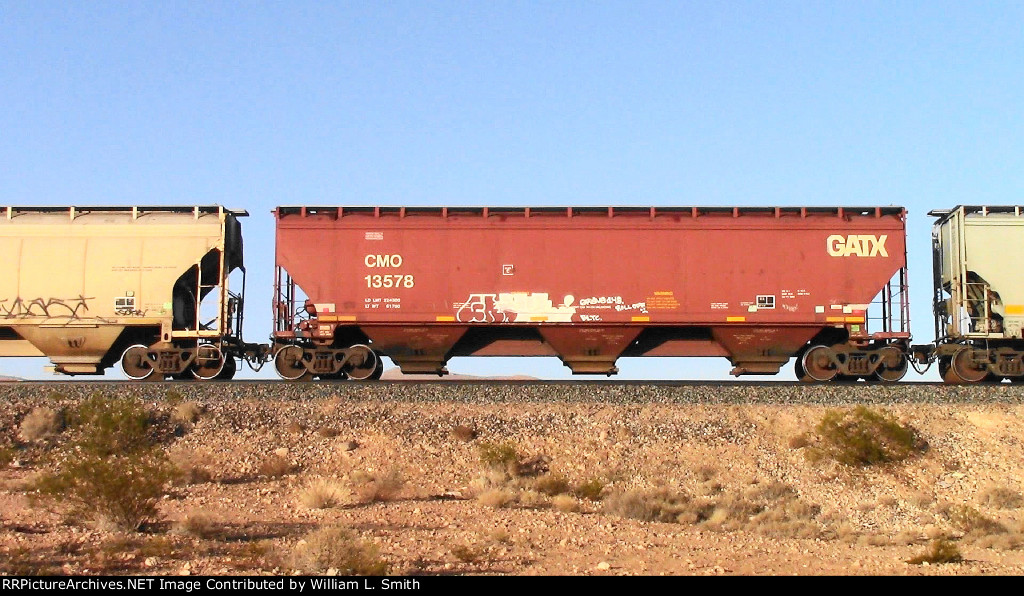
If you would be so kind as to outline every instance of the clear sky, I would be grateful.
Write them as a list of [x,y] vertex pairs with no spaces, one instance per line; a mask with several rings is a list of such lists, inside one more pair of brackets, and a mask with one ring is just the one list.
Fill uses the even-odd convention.
[[[932,338],[928,210],[963,204],[1024,204],[1024,2],[717,1],[695,2],[41,2],[0,0],[0,204],[221,204],[250,210],[245,225],[248,268],[247,339],[262,342],[269,334],[274,206],[281,204],[477,205],[902,205],[910,209],[909,245],[914,339],[923,344]],[[725,359],[620,360],[623,378],[723,378],[731,367]],[[469,374],[520,373],[559,379],[569,374],[556,359],[459,359],[448,368]],[[45,360],[3,359],[0,373],[37,378]]]

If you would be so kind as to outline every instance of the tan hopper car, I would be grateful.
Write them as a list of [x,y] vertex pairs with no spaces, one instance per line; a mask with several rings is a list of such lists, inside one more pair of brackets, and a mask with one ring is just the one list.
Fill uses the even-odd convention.
[[237,295],[228,289],[228,275],[237,268],[244,272],[240,218],[248,213],[216,206],[188,207],[0,207],[0,356],[47,356],[57,372],[68,374],[101,374],[120,360],[126,375],[135,379],[162,379],[168,376],[205,379],[231,379],[237,367],[236,357],[259,363],[264,359],[264,347],[241,342],[243,288]]
[[1024,382],[1024,278],[1021,274],[1021,259],[1024,254],[1024,211],[1021,206],[958,206],[952,209],[933,211],[929,214],[938,218],[933,227],[934,295],[936,355],[943,380],[950,383],[999,382],[1006,378],[1014,382]]

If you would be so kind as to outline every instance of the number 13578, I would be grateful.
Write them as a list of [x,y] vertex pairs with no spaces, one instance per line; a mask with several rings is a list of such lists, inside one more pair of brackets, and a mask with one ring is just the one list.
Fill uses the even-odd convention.
[[375,275],[366,275],[364,278],[368,288],[400,288],[398,287],[410,288],[414,287],[414,279],[413,275],[386,275],[377,274]]

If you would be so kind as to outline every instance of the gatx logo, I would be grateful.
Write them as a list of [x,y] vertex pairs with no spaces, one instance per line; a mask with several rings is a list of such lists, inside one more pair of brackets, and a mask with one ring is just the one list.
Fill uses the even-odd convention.
[[830,235],[827,239],[827,248],[828,254],[834,257],[848,257],[853,256],[862,257],[889,256],[885,247],[887,235],[876,236],[872,235]]

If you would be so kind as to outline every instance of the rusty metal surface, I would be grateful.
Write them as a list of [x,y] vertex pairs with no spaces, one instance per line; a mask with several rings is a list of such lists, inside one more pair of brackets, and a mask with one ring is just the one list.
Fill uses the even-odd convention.
[[[660,355],[705,355],[723,351],[737,360],[763,359],[784,361],[823,326],[863,326],[865,306],[905,264],[905,211],[901,208],[335,208],[294,207],[277,209],[277,265],[286,270],[312,304],[318,324],[357,326],[396,359],[461,354],[458,342],[466,328],[536,328],[539,338],[569,362],[612,361],[645,331],[654,328],[702,328],[710,337],[667,337],[648,352]],[[503,347],[483,346],[467,353],[544,353],[547,348],[530,349],[530,340],[520,338]]]

